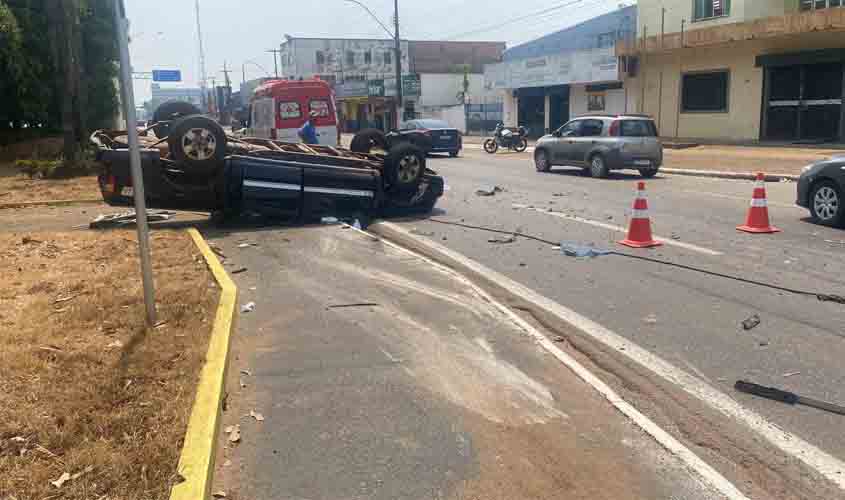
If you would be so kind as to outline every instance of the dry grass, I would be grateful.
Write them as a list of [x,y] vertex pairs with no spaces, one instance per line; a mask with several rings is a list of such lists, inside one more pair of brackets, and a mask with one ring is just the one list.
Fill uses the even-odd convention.
[[[196,378],[204,357],[219,292],[198,252],[185,232],[154,232],[152,244],[160,319],[167,324],[147,332],[143,325],[143,306],[135,237],[129,230],[98,233],[0,234],[0,498],[35,499],[165,499],[174,480],[181,444],[193,400]],[[59,487],[50,484],[65,473],[81,475]]]
[[87,176],[68,179],[33,179],[19,173],[12,164],[0,164],[0,204],[36,201],[88,199],[95,199],[100,197],[100,192],[96,176]]

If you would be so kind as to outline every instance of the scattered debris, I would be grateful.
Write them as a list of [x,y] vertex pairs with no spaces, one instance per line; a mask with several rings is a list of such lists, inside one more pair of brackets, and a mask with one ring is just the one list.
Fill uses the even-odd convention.
[[567,256],[580,258],[587,257],[592,258],[609,254],[612,252],[596,248],[591,245],[584,245],[572,242],[561,242],[560,249]]
[[168,323],[168,321],[166,320],[161,320],[155,324],[153,328],[158,329],[165,327]]
[[561,343],[566,341],[565,337],[561,336],[557,336],[553,338],[554,342]]
[[251,410],[249,414],[249,416],[259,422],[263,422],[265,420],[263,415],[260,413],[258,413],[253,410]]
[[107,349],[116,348],[121,348],[123,347],[123,343],[121,341],[117,340],[114,341],[106,346]]
[[241,267],[232,271],[231,270],[231,274],[240,274],[248,271],[248,268],[244,267]]
[[793,372],[788,372],[783,374],[784,379],[785,378],[788,378],[793,376],[801,374],[801,372],[800,371],[797,371]]
[[826,240],[828,239],[824,240],[826,243],[842,245],[845,245],[845,240]]
[[258,246],[252,243],[242,243],[238,245],[238,248],[244,249],[242,248],[248,248],[254,246]]
[[735,383],[734,388],[738,391],[791,405],[795,405],[799,404],[812,407],[833,413],[845,415],[845,406],[835,404],[798,395],[794,393],[775,388],[762,386],[757,384],[739,380]]
[[39,350],[47,351],[52,352],[63,352],[62,349],[57,346],[51,345],[47,345],[49,346],[43,346],[39,347]]
[[339,304],[331,305],[327,306],[327,309],[350,308],[359,307],[377,307],[381,305],[377,303],[351,303],[349,304]]
[[554,198],[555,197],[559,197],[568,196],[569,193],[553,193]]
[[13,442],[18,442],[18,443],[27,441],[26,440],[26,439],[21,436],[16,436],[9,439]]
[[651,314],[642,319],[644,322],[648,324],[655,324],[659,321],[658,320],[655,314]]
[[21,243],[25,245],[28,244],[33,243],[37,244],[38,243],[43,243],[39,240],[37,240],[32,238],[28,236],[24,236],[21,241],[23,242]]
[[249,302],[246,304],[242,305],[241,309],[241,313],[249,313],[254,311],[256,307],[256,306],[255,302]]
[[428,231],[423,231],[416,228],[412,228],[410,232],[411,234],[423,236],[428,237],[432,237],[436,233]]
[[[99,215],[89,225],[89,229],[103,229],[117,227],[124,227],[136,224],[137,221],[136,212],[133,210],[125,212]],[[147,218],[148,222],[153,222],[168,221],[176,215],[175,212],[160,210],[147,210]]]
[[758,346],[761,347],[765,347],[769,345],[769,342],[765,340],[762,340],[758,342]]
[[217,246],[212,244],[213,245],[209,245],[209,246],[214,253],[225,260],[227,258],[226,256],[221,249]]
[[224,427],[224,432],[225,434],[229,434],[233,432],[234,428],[235,427],[231,425]]
[[250,287],[249,290],[252,291],[256,291],[257,289],[257,287]]
[[251,371],[245,369],[241,369],[243,370],[240,370],[240,373],[247,376],[252,376],[252,375]]
[[57,480],[51,482],[56,488],[60,488],[67,482],[75,480],[93,471],[95,467],[89,466],[81,471],[72,475],[66,472],[61,475]]
[[505,237],[501,236],[493,237],[488,240],[489,243],[500,244],[508,244],[516,242],[515,234],[514,236],[509,236]]
[[232,464],[231,460],[227,459],[227,461],[226,459],[222,465],[224,467],[228,467],[232,465]]
[[754,314],[754,315],[742,321],[742,325],[743,329],[747,331],[752,329],[756,327],[761,323],[761,319],[758,314]]
[[671,239],[676,240],[680,240],[681,238],[681,236],[680,235],[676,233],[672,233],[671,235]]
[[72,300],[81,295],[82,294],[75,294],[75,295],[64,297],[57,298],[54,302],[54,304],[57,304],[67,302]]
[[226,492],[222,491],[219,491],[212,493],[212,497],[217,498],[227,498],[227,496]]
[[519,265],[519,267],[526,267],[527,265],[526,263],[522,262],[520,262]]
[[229,442],[232,443],[239,443],[241,439],[240,426],[238,425],[234,425],[236,426],[233,426],[228,438]]
[[442,236],[442,241],[446,241],[448,240],[447,236],[443,235],[445,236]]
[[494,186],[490,188],[480,188],[475,191],[476,196],[493,196],[497,193],[505,191],[500,186]]

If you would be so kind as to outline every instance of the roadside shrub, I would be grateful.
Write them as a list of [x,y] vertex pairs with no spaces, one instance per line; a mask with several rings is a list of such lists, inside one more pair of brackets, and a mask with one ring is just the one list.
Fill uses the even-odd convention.
[[99,164],[91,160],[84,160],[73,163],[69,163],[59,160],[43,160],[29,159],[27,160],[16,160],[15,165],[23,174],[27,175],[31,178],[44,179],[64,179],[98,174],[100,170]]

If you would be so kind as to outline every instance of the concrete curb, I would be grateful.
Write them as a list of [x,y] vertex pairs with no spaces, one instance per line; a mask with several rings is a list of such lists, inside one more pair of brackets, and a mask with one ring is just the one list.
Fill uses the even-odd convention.
[[[739,180],[756,180],[756,173],[713,171],[695,170],[668,168],[661,168],[660,172],[668,174],[705,177],[730,179]],[[783,180],[798,181],[800,176],[787,174],[765,174],[765,181],[770,182],[779,182]]]
[[178,474],[184,480],[172,488],[169,500],[204,500],[210,497],[214,471],[214,464],[218,434],[221,418],[221,409],[224,395],[231,336],[234,328],[238,290],[198,230],[192,228],[187,231],[204,258],[215,279],[221,288],[221,293],[210,339],[205,363],[200,373],[195,399],[189,420],[178,467]]
[[98,204],[105,203],[101,197],[96,199],[63,200],[34,201],[24,202],[0,203],[0,210],[6,209],[48,206],[48,207],[57,206],[84,205],[91,204]]

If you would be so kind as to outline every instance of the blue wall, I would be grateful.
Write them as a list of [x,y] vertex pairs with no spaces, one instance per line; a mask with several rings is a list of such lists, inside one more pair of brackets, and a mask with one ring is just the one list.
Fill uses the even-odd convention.
[[630,38],[634,38],[637,24],[637,6],[630,6],[591,19],[571,27],[512,48],[504,52],[503,61],[541,57],[551,54],[569,51],[593,49],[599,47],[599,35],[613,32],[615,40]]

